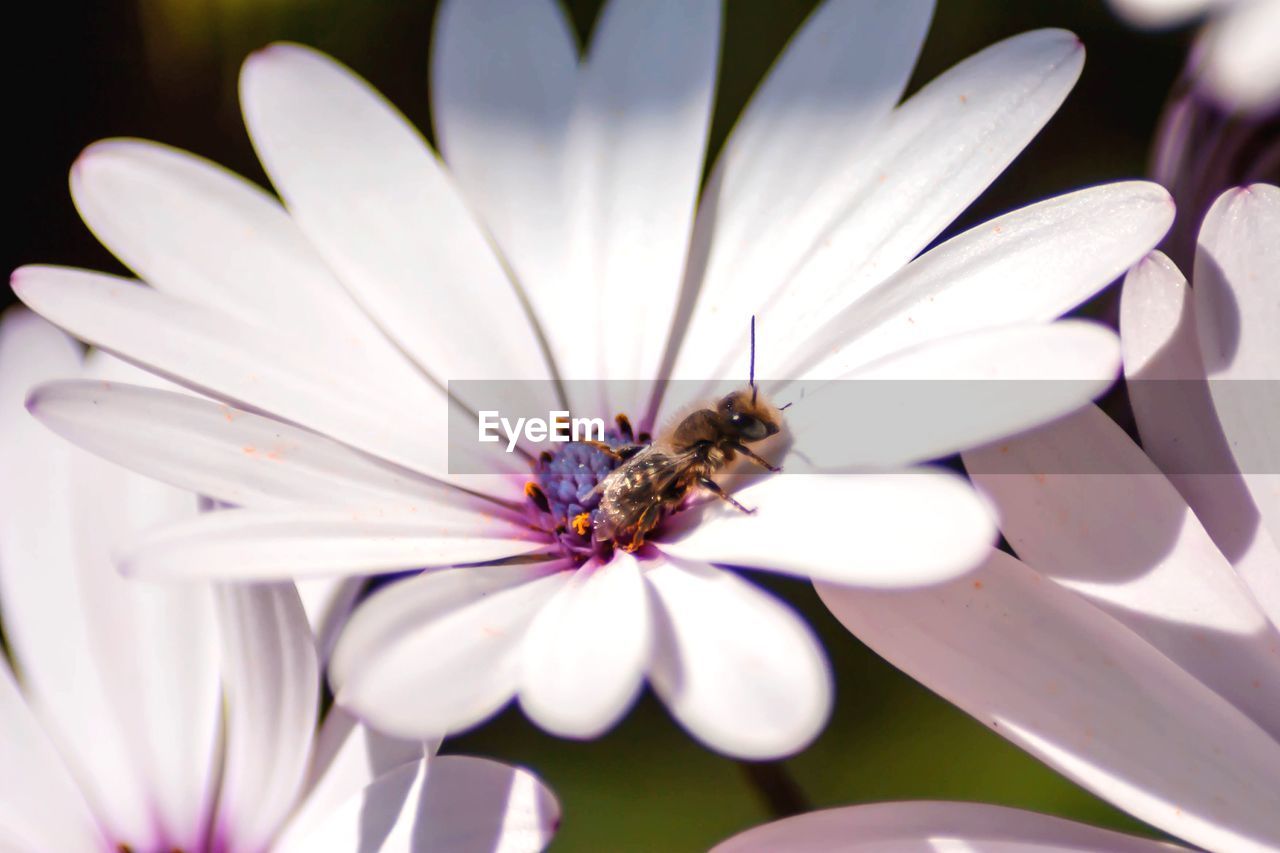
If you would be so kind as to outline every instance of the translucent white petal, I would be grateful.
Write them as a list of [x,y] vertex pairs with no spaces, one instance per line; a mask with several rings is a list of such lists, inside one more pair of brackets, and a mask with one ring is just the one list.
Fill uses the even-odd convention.
[[801,750],[819,733],[831,712],[832,676],[819,643],[805,622],[786,605],[732,573],[705,564],[665,559],[646,570],[645,579],[655,596],[655,654],[651,679],[656,691],[678,721],[707,746],[736,758],[755,759],[779,758]]
[[652,638],[651,619],[639,564],[631,554],[619,553],[604,565],[590,561],[552,598],[533,621],[524,645],[519,699],[523,710],[543,728],[564,736],[586,738],[597,736],[614,724],[630,707],[640,690],[651,654]]
[[447,756],[400,767],[385,774],[333,811],[311,834],[289,837],[279,850],[300,853],[342,853],[353,850],[377,850],[383,853],[418,853],[422,851],[465,851],[505,853],[537,853],[549,843],[560,820],[560,807],[549,789],[530,772],[485,759],[456,756]]
[[264,411],[331,436],[399,464],[447,479],[447,400],[425,381],[416,385],[423,393],[389,394],[371,385],[340,357],[324,362],[312,352],[295,350],[287,339],[268,327],[252,325],[119,278],[63,268],[26,267],[14,273],[14,290],[28,305],[78,337],[195,389],[240,406]]
[[[595,369],[575,362],[580,337],[595,335],[595,324],[581,322],[580,307],[588,294],[577,292],[568,276],[569,253],[573,245],[567,173],[573,165],[565,144],[578,78],[578,52],[575,35],[561,5],[553,0],[451,0],[440,5],[433,36],[431,102],[437,142],[458,184],[525,290],[561,369]],[[587,349],[594,359],[594,341]]]
[[265,849],[295,805],[304,786],[316,727],[320,685],[316,651],[301,602],[292,584],[242,585],[218,587],[219,619],[222,627],[227,714],[225,763],[218,818],[228,835],[228,844],[237,849]]
[[[590,310],[595,308],[599,333],[585,342],[580,362],[602,372],[586,378],[645,379],[657,377],[663,353],[662,342],[675,310],[701,179],[718,62],[721,4],[716,0],[655,0],[640,4],[623,1],[608,3],[595,26],[571,123],[569,150],[580,183],[573,204],[575,248],[583,251],[574,286]],[[618,409],[636,411],[643,399],[612,400]],[[567,293],[558,309],[574,298]],[[572,366],[565,366],[570,377],[577,375]],[[625,386],[640,391],[644,383]]]
[[1280,35],[1280,3],[1275,0],[1252,0],[1241,2],[1208,25],[1203,38],[1204,52],[1204,75],[1206,87],[1229,107],[1264,111],[1280,102],[1280,52],[1274,47]]
[[856,164],[902,94],[926,34],[934,5],[933,0],[835,0],[821,4],[794,36],[733,129],[714,168],[699,209],[682,307],[686,312],[697,298],[697,309],[681,353],[681,377],[703,379],[711,374],[724,350],[746,330],[746,317],[800,265],[860,190]]
[[157,289],[243,320],[268,324],[295,346],[326,351],[360,373],[370,385],[416,393],[421,376],[350,298],[279,203],[255,185],[187,152],[140,140],[110,140],[89,146],[72,169],[71,188],[78,210],[96,236],[139,276]]
[[1174,208],[1167,191],[1153,183],[1124,181],[1062,195],[1025,207],[970,229],[921,256],[812,334],[806,353],[784,375],[839,376],[869,361],[919,343],[969,331],[1022,323],[1044,323],[1060,316],[1098,292],[1136,262],[1162,238],[1173,219]]
[[939,458],[1049,422],[1090,402],[1111,384],[1119,370],[1119,345],[1115,335],[1103,326],[1079,321],[1007,327],[967,333],[933,341],[893,354],[834,381],[811,381],[788,384],[770,394],[796,403],[785,413],[797,450],[817,469],[897,468]]
[[1123,834],[1051,816],[1005,807],[978,803],[909,801],[878,803],[817,811],[773,822],[738,834],[713,848],[713,853],[769,853],[784,849],[793,853],[826,853],[837,849],[851,853],[884,853],[888,851],[951,851],[967,853],[1075,853],[1088,850],[1097,853],[1157,853],[1186,849],[1170,844]]
[[849,166],[848,173],[827,176],[843,188],[839,214],[809,236],[811,246],[797,266],[751,297],[730,287],[700,300],[675,375],[690,378],[746,375],[748,353],[738,344],[747,316],[755,312],[766,319],[771,348],[761,347],[759,370],[768,376],[790,361],[792,342],[804,342],[833,314],[894,273],[939,234],[1004,169],[1055,112],[1079,75],[1084,51],[1075,35],[1059,30],[1041,30],[1015,36],[974,55],[929,84],[896,110]]
[[39,386],[28,399],[29,409],[48,427],[90,451],[146,475],[227,503],[272,509],[304,505],[352,508],[378,507],[406,511],[411,507],[477,507],[487,504],[408,470],[368,455],[329,438],[282,421],[193,396],[121,384],[84,381],[60,381]]
[[365,578],[347,578],[306,580],[295,583],[315,639],[319,659],[322,666],[326,664],[341,629],[353,608],[365,585]]
[[95,850],[105,845],[86,803],[54,746],[24,700],[5,661],[0,660],[0,769],[0,844],[9,849]]
[[1256,506],[1238,472],[1215,411],[1205,376],[1194,319],[1194,304],[1183,276],[1164,255],[1156,251],[1129,273],[1125,280],[1120,315],[1127,389],[1145,451],[1182,495],[1214,541],[1249,586],[1275,626],[1280,623],[1280,550],[1263,526]]
[[447,566],[516,556],[547,548],[546,538],[514,524],[444,507],[423,507],[421,513],[379,511],[362,512],[309,510],[285,511],[231,510],[209,513],[183,524],[169,525],[140,541],[136,548],[121,556],[121,570],[130,575],[159,579],[267,580],[345,575],[364,575],[434,566]]
[[1201,229],[1194,276],[1195,316],[1201,349],[1218,417],[1249,490],[1272,539],[1280,540],[1280,435],[1274,427],[1280,420],[1280,346],[1276,346],[1276,331],[1280,326],[1280,238],[1280,188],[1262,183],[1225,192],[1208,212]]
[[132,585],[118,578],[111,560],[113,550],[147,526],[195,512],[194,498],[87,457],[42,427],[21,406],[31,383],[55,376],[81,374],[78,349],[65,335],[24,310],[8,313],[0,331],[0,598],[8,640],[32,700],[111,836],[137,846],[194,845],[203,835],[211,791],[217,721],[216,642],[207,595],[197,590],[175,590]]
[[1177,492],[1114,422],[1092,406],[1047,428],[963,456],[972,478],[995,502],[1006,538],[1026,564],[1073,590],[1122,623],[1280,738],[1280,636],[1258,607],[1254,599]]
[[1249,719],[1124,626],[1075,593],[1051,582],[1004,553],[995,552],[983,570],[947,585],[886,593],[818,584],[820,596],[848,629],[889,661],[1065,775],[1147,823],[1207,849],[1264,851],[1280,845],[1280,745]]
[[664,553],[684,558],[750,567],[842,583],[880,587],[910,586],[944,581],[970,570],[983,560],[996,536],[992,512],[961,478],[927,468],[913,471],[871,474],[781,474],[767,478],[736,493],[736,499],[757,511],[749,516],[712,498],[702,517],[681,537],[657,544]]
[[326,55],[296,45],[276,44],[250,56],[240,78],[244,117],[260,159],[293,216],[352,295],[403,350],[439,383],[461,379],[542,379],[550,376],[537,338],[518,293],[457,189],[419,133],[361,78]]
[[396,736],[416,738],[434,737],[468,728],[494,713],[515,694],[519,682],[520,647],[531,620],[572,576],[561,563],[543,563],[512,567],[479,567],[430,571],[382,589],[359,606],[338,641],[328,672],[337,703],[374,727]]
[[302,802],[290,818],[283,835],[277,839],[273,849],[286,849],[312,832],[348,799],[357,794],[384,774],[409,763],[416,764],[424,758],[425,751],[423,742],[394,739],[380,734],[370,729],[339,708],[332,708],[327,715],[316,739],[311,769],[308,774],[307,791]]

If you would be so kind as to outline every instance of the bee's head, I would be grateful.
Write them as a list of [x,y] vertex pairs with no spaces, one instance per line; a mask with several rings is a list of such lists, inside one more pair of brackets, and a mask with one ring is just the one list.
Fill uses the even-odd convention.
[[727,395],[720,400],[716,407],[724,429],[742,442],[755,442],[776,434],[780,431],[782,422],[781,412],[762,394],[752,387],[747,387]]

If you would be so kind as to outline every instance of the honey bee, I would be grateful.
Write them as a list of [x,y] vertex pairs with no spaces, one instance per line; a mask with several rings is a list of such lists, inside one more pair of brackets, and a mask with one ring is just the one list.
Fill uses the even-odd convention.
[[748,385],[695,410],[656,437],[650,444],[628,444],[618,447],[597,446],[624,461],[592,490],[600,497],[591,535],[596,543],[610,542],[628,552],[642,547],[647,536],[697,488],[710,492],[743,513],[754,513],[723,490],[711,477],[741,454],[772,473],[781,470],[745,446],[777,434],[782,427],[782,411],[761,394],[754,381],[754,316],[751,323],[751,367]]

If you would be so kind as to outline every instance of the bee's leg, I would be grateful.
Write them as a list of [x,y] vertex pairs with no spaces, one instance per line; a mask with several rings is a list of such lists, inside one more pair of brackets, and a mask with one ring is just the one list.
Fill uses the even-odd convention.
[[747,508],[727,493],[714,481],[708,477],[700,477],[697,482],[700,486],[711,492],[737,509],[745,514],[754,514],[756,510],[753,508]]
[[621,546],[624,551],[633,552],[639,549],[645,542],[646,537],[657,525],[661,518],[661,506],[656,503],[647,508],[637,521],[630,541]]
[[776,473],[781,472],[781,467],[775,466],[770,463],[766,460],[744,445],[739,443],[731,445],[733,450],[742,454],[760,466],[771,472]]
[[581,443],[594,448],[617,460],[625,461],[645,449],[645,445],[633,444],[629,444],[616,447],[612,447],[606,443],[592,440],[584,440]]

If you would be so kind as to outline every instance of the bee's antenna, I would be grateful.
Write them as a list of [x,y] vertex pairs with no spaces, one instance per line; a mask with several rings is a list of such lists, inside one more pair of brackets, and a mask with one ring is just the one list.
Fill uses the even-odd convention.
[[789,402],[784,405],[780,407],[779,406],[779,411],[784,411],[789,408],[793,405],[793,402]]
[[755,406],[758,392],[754,382],[755,350],[755,315],[752,315],[750,321],[750,356],[749,379],[749,385],[752,389],[752,404]]

